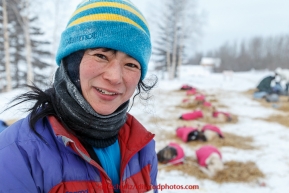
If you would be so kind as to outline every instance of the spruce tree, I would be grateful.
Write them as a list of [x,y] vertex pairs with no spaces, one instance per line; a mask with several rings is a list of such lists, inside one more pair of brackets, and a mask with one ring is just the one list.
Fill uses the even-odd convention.
[[[12,83],[12,87],[15,88],[21,87],[25,84],[29,84],[26,79],[27,79],[27,69],[26,65],[27,61],[26,54],[26,42],[24,30],[25,30],[25,23],[24,14],[27,7],[24,0],[8,0],[7,3],[7,7],[9,27],[9,39],[10,47],[9,51],[11,56],[10,61],[11,74],[13,82]],[[33,83],[38,86],[42,87],[50,83],[49,80],[50,77],[49,72],[50,67],[49,60],[51,56],[48,45],[51,43],[43,39],[44,34],[41,29],[37,23],[38,16],[29,16],[29,34],[32,54],[30,59],[32,63],[32,66],[34,77]],[[3,65],[3,60],[4,48],[2,48],[3,44],[1,43],[3,40],[3,30],[0,30],[0,50],[0,54],[1,58],[0,63],[0,75],[2,81],[2,71],[6,69]],[[0,4],[0,10],[2,10],[2,4]],[[2,19],[2,13],[0,19]]]

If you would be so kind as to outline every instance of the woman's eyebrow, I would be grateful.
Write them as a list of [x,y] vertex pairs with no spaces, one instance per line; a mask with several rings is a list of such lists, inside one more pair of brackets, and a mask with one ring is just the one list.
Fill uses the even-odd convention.
[[[113,52],[113,54],[116,54],[118,51],[114,49],[106,48],[91,48],[91,50],[100,50],[104,52]],[[132,59],[136,60],[136,59],[129,55],[125,53],[125,55]]]
[[93,48],[90,50],[100,50],[104,52],[113,52],[114,54],[118,51],[113,49],[107,48]]

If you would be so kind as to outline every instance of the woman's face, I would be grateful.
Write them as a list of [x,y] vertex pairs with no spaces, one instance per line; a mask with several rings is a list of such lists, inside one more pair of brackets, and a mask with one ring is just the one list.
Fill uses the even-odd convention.
[[141,67],[138,61],[129,56],[122,52],[104,48],[99,48],[97,49],[89,49],[85,51],[84,55],[80,64],[80,82],[83,96],[93,108],[97,113],[104,115],[108,115],[114,112],[120,105],[129,100],[129,99],[133,94],[140,79],[141,75]]

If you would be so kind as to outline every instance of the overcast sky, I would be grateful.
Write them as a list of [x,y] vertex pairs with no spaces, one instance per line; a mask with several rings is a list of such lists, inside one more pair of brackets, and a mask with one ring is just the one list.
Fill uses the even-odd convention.
[[[263,37],[285,34],[285,33],[289,34],[289,0],[197,0],[199,9],[205,12],[207,16],[206,20],[207,22],[204,26],[202,40],[198,46],[199,51],[207,51],[218,47],[227,41],[231,42],[236,41],[240,41],[244,39],[248,39],[255,36],[265,36]],[[145,15],[149,13],[150,8],[154,6],[154,2],[159,0],[132,0],[144,13]]]
[[231,41],[238,40],[247,39],[254,36],[273,36],[287,33],[289,35],[289,0],[199,0],[199,7],[205,10],[208,16],[207,21],[208,22],[204,29],[205,34],[204,35],[203,44],[202,48],[205,50],[216,47],[222,44],[227,40]]

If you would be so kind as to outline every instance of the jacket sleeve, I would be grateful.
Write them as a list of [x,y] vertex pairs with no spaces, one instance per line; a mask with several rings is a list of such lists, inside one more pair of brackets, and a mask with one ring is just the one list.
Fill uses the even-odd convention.
[[[152,160],[151,171],[150,175],[151,181],[151,183],[154,187],[157,187],[157,178],[158,166],[158,162],[157,158],[156,153],[155,153]],[[158,193],[158,189],[156,188],[154,189],[154,193]]]
[[[0,148],[0,193],[7,193],[5,192],[14,193],[38,193],[37,189],[34,183],[34,181],[31,175],[29,167],[29,164],[25,162],[25,159],[21,153],[15,142],[4,147]],[[3,139],[3,135],[2,137],[1,136],[0,139]]]

